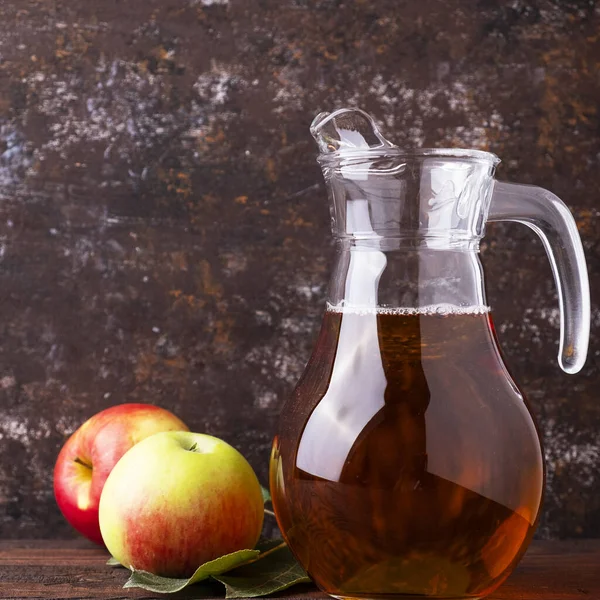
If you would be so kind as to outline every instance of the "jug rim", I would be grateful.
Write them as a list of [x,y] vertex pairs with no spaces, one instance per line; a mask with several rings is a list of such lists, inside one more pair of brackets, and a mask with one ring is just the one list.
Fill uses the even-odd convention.
[[502,160],[494,153],[478,149],[458,148],[424,148],[406,149],[395,147],[374,147],[369,149],[347,149],[330,153],[322,153],[318,155],[318,163],[334,163],[341,160],[345,161],[349,159],[354,163],[380,158],[387,158],[396,157],[410,159],[418,159],[431,157],[463,160],[488,163],[495,168]]

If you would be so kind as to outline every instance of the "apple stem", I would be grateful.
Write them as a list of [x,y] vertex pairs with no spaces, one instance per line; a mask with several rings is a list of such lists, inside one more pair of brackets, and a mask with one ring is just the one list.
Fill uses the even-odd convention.
[[287,545],[285,541],[281,542],[281,543],[274,547],[261,553],[256,557],[252,559],[243,564],[250,564],[262,559],[270,554],[283,548]]
[[265,508],[264,511],[265,514],[275,517],[275,513],[274,512],[270,510]]
[[81,459],[78,457],[77,456],[74,460],[74,462],[83,466],[91,470],[93,470],[92,465],[85,462]]

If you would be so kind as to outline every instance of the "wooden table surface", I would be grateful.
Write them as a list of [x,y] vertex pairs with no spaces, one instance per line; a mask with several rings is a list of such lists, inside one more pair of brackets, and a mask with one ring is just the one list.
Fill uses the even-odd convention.
[[[0,599],[91,599],[112,600],[126,598],[165,598],[166,596],[138,590],[125,590],[121,588],[127,577],[127,571],[106,566],[107,553],[82,541],[0,541]],[[562,542],[534,542],[519,566],[505,584],[489,598],[493,600],[600,600],[600,539]],[[281,594],[287,598],[309,600],[327,597],[311,586],[299,586]],[[193,586],[171,597],[179,599],[195,598]]]

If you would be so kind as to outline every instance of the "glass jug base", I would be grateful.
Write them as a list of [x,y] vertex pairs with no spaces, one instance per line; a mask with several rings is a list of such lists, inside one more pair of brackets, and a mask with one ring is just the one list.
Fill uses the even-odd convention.
[[487,596],[507,577],[523,554],[534,531],[543,488],[543,457],[534,422],[519,390],[507,374],[495,343],[491,318],[485,311],[452,314],[339,311],[326,311],[314,360],[282,415],[282,427],[274,442],[270,471],[273,504],[284,537],[300,563],[324,592],[339,598],[373,599],[475,599]]
[[418,595],[408,594],[410,595],[393,593],[387,594],[368,594],[362,595],[334,594],[327,592],[330,596],[339,600],[427,600],[482,600],[485,596],[444,596]]

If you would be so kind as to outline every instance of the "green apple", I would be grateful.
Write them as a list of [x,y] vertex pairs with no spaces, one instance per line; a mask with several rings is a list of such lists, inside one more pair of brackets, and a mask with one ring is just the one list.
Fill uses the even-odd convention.
[[108,476],[100,498],[99,519],[102,536],[109,551],[123,566],[169,577],[189,577],[201,564],[237,550],[254,548],[262,530],[264,508],[260,485],[252,468],[243,456],[226,442],[208,435],[180,431],[158,433],[147,438],[131,448],[119,461]]

